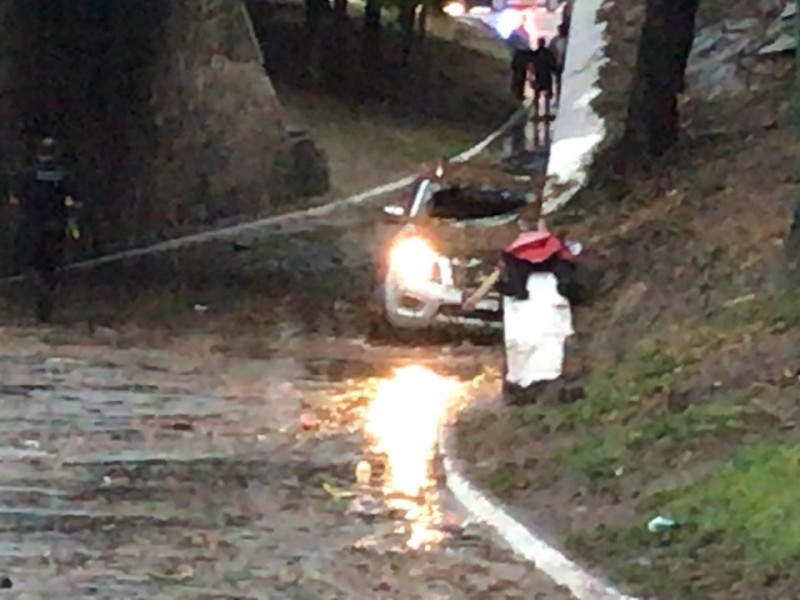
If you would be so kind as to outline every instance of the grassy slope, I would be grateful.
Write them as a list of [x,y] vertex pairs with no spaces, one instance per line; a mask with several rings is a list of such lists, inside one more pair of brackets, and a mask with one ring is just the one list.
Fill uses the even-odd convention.
[[[585,398],[567,406],[540,406],[471,413],[458,427],[460,450],[475,466],[475,476],[490,489],[562,539],[576,555],[601,566],[638,593],[666,599],[782,599],[800,597],[800,572],[793,566],[800,555],[797,527],[800,461],[795,445],[800,437],[796,424],[800,391],[797,351],[800,301],[783,276],[780,243],[789,223],[789,201],[797,196],[796,145],[791,124],[788,81],[772,81],[767,90],[736,101],[692,101],[684,108],[688,126],[686,139],[650,173],[626,182],[609,182],[590,193],[561,223],[575,239],[583,239],[607,277],[609,290],[594,306],[579,311],[573,368],[582,369]],[[651,534],[646,521],[659,514],[671,516],[684,525],[666,535]],[[505,440],[502,449],[491,440]]]
[[413,171],[420,163],[437,157],[454,155],[479,141],[485,133],[482,127],[465,128],[443,122],[430,126],[416,126],[385,113],[364,119],[364,112],[339,100],[278,84],[277,88],[280,97],[293,122],[305,126],[324,149],[330,162],[332,181],[332,195],[341,196],[365,190],[371,186],[389,182]]

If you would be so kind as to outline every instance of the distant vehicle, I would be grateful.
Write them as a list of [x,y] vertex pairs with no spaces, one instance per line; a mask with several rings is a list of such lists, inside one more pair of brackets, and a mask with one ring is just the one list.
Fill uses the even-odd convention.
[[451,17],[460,17],[468,15],[476,15],[490,13],[500,13],[507,10],[523,11],[528,10],[544,9],[552,12],[556,10],[561,3],[559,0],[451,0],[445,3],[443,11]]
[[495,267],[502,248],[518,235],[519,227],[516,221],[521,209],[526,209],[526,216],[538,216],[544,172],[533,175],[515,175],[496,166],[480,166],[465,164],[449,164],[419,177],[408,205],[395,204],[384,207],[386,221],[399,227],[387,236],[382,247],[380,264],[377,275],[379,293],[375,307],[381,322],[399,329],[426,329],[444,325],[472,328],[500,328],[502,324],[502,303],[498,294],[490,294],[468,314],[462,308],[465,291],[472,292]]

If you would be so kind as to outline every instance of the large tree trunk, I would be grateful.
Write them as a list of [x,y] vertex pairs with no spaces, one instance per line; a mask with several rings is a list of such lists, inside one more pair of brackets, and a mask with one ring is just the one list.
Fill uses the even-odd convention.
[[700,0],[695,0],[689,8],[690,12],[684,15],[685,19],[689,20],[689,24],[676,32],[676,37],[677,41],[676,48],[678,55],[678,63],[679,75],[677,83],[677,92],[682,93],[686,90],[685,74],[694,40],[695,34],[695,18]]
[[632,156],[649,155],[660,155],[677,140],[680,126],[677,102],[677,95],[683,90],[685,70],[695,31],[695,17],[700,0],[647,0],[647,9],[638,51],[637,64],[626,122],[623,146]]

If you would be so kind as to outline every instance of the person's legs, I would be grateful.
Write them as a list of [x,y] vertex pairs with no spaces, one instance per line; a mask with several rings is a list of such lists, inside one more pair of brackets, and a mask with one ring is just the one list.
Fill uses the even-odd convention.
[[545,107],[544,115],[547,120],[551,115],[551,108],[550,103],[551,105],[552,89],[552,81],[549,86],[544,89],[542,93],[544,97]]
[[52,271],[42,270],[33,272],[32,279],[35,297],[35,307],[36,319],[41,323],[47,323],[51,321],[54,304],[55,286],[55,275]]
[[525,79],[524,73],[520,73],[517,71],[512,72],[512,83],[511,87],[513,96],[517,102],[522,103],[524,99]]
[[555,87],[555,97],[554,106],[560,106],[561,91],[562,79],[562,71],[560,70],[556,72],[554,81]]
[[58,274],[63,261],[65,238],[65,233],[62,228],[44,232],[39,237],[33,263],[33,281],[36,298],[36,317],[41,322],[47,322],[51,321],[58,284]]
[[514,98],[520,103],[524,100],[524,96],[527,76],[527,63],[524,55],[521,51],[517,50],[512,58],[512,76],[511,87]]

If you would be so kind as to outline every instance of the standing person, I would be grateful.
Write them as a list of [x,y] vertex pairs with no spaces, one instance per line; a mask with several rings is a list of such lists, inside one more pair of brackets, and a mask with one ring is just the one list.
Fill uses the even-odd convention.
[[513,96],[518,103],[522,103],[525,99],[525,88],[529,78],[529,73],[531,66],[531,56],[532,52],[529,50],[516,50],[513,55],[512,60],[512,81],[511,86]]
[[554,75],[555,91],[555,104],[559,106],[562,86],[562,79],[565,63],[567,44],[567,30],[563,23],[557,27],[557,33],[550,42],[549,48],[554,57],[556,68]]
[[563,26],[565,31],[565,35],[568,35],[571,23],[571,18],[574,0],[565,0],[564,7],[562,13],[562,21],[561,25]]
[[511,64],[512,76],[511,87],[514,98],[520,103],[524,102],[525,92],[525,88],[528,78],[528,73],[531,62],[531,48],[529,35],[525,27],[524,20],[512,33],[508,39],[508,43],[512,51],[512,59]]
[[563,241],[547,229],[541,219],[536,228],[530,231],[522,222],[523,230],[515,241],[503,251],[498,267],[464,303],[464,310],[471,310],[494,286],[503,296],[503,321],[506,371],[503,390],[511,403],[525,402],[535,390],[536,384],[550,382],[561,377],[564,363],[564,348],[566,340],[573,332],[570,300],[568,291],[575,258]]
[[541,99],[544,98],[545,108],[545,117],[550,117],[550,105],[553,94],[553,81],[557,69],[556,60],[551,51],[547,46],[546,39],[542,37],[538,39],[536,50],[531,53],[530,58],[534,73],[534,114],[538,117]]
[[9,199],[10,203],[19,207],[20,211],[17,235],[17,255],[19,264],[25,275],[32,281],[36,295],[36,317],[41,322],[48,322],[51,318],[58,271],[63,261],[70,206],[77,206],[72,180],[58,160],[57,143],[52,137],[45,137],[39,143],[34,164],[22,170],[12,182]]

